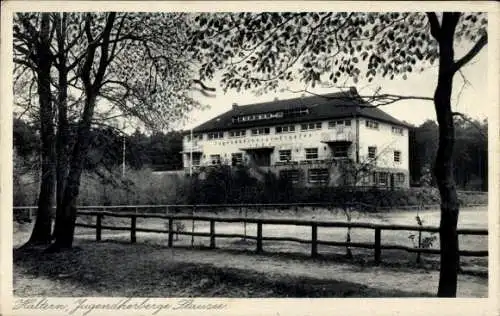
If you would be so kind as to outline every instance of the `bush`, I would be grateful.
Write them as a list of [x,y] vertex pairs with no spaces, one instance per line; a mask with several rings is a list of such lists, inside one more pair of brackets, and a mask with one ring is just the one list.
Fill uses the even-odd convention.
[[35,174],[32,170],[30,161],[28,159],[26,160],[17,154],[16,150],[14,150],[13,157],[13,205],[18,206],[35,205],[37,201],[38,196],[39,184],[39,176]]
[[182,202],[182,200],[178,200],[178,194],[182,194],[181,188],[185,181],[181,178],[169,174],[165,175],[153,173],[151,169],[142,169],[140,170],[128,170],[125,174],[125,178],[122,178],[120,170],[115,170],[112,174],[105,177],[98,176],[94,173],[84,173],[81,183],[79,201],[79,205],[131,205],[135,204],[146,205],[171,204]]
[[[441,200],[437,188],[430,187],[390,190],[381,190],[376,188],[362,189],[354,187],[295,187],[289,179],[270,173],[263,174],[261,181],[256,179],[246,167],[215,166],[206,169],[201,178],[197,175],[189,178],[180,173],[164,174],[153,173],[151,169],[127,170],[123,179],[119,168],[104,176],[94,172],[84,172],[82,176],[78,205],[121,205],[196,204],[270,203],[297,203],[324,202],[339,206],[346,203],[359,202],[380,207],[393,207],[411,205],[425,206],[439,204]],[[19,206],[36,205],[38,190],[38,176],[26,167],[26,162],[14,155],[14,205]],[[460,205],[487,204],[487,194],[458,191]]]

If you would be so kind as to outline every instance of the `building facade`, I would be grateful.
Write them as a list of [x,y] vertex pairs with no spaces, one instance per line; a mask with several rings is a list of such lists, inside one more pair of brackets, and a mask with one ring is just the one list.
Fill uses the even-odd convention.
[[234,104],[232,109],[196,127],[184,135],[183,146],[183,162],[185,171],[195,173],[215,165],[224,164],[233,166],[244,165],[256,176],[270,171],[280,176],[285,176],[298,185],[312,186],[323,185],[351,185],[401,187],[409,187],[409,126],[362,100],[353,87],[350,91],[317,96],[303,97],[242,106]]

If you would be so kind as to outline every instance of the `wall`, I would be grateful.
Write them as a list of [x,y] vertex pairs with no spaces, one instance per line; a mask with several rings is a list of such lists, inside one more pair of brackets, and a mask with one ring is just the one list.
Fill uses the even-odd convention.
[[[274,149],[271,153],[271,167],[279,160],[279,150],[292,150],[292,161],[301,161],[306,160],[305,148],[318,148],[318,159],[327,159],[332,157],[331,147],[325,141],[330,141],[346,139],[353,141],[348,152],[349,158],[356,160],[356,119],[351,119],[351,126],[329,128],[328,121],[322,121],[322,129],[301,131],[301,124],[294,124],[296,132],[276,134],[276,126],[270,126],[270,135],[251,136],[251,130],[247,129],[246,136],[230,138],[229,131],[224,131],[224,138],[208,140],[207,132],[203,134],[203,139],[195,141],[195,148],[203,152],[201,163],[202,167],[213,164],[209,156],[217,154],[221,156],[221,164],[231,164],[231,153],[243,153],[243,161],[248,161],[249,157],[243,148],[273,147]],[[381,171],[400,172],[406,176],[403,186],[409,186],[409,160],[408,129],[403,127],[403,135],[392,133],[392,125],[379,122],[379,129],[371,129],[366,127],[366,118],[359,118],[359,162],[368,162],[368,146],[377,146],[376,168]],[[190,160],[189,149],[190,143],[186,135],[184,139],[184,167],[188,169]],[[394,150],[399,150],[401,154],[400,162],[394,162]],[[332,176],[339,172],[330,168]],[[307,166],[300,166],[300,169],[312,168]],[[333,176],[331,180],[337,178]]]
[[[298,161],[306,159],[305,154],[305,148],[310,148],[314,147],[318,148],[318,159],[326,159],[331,157],[331,151],[329,147],[326,143],[321,142],[325,137],[331,139],[336,137],[337,129],[333,128],[328,128],[328,122],[323,120],[321,129],[313,130],[301,131],[300,124],[293,124],[295,127],[295,132],[289,133],[275,134],[275,126],[270,126],[270,135],[263,135],[251,136],[251,132],[249,128],[245,137],[229,138],[229,131],[224,131],[224,139],[209,140],[206,132],[203,136],[203,140],[197,142],[204,155],[201,162],[202,165],[211,165],[210,155],[220,154],[223,162],[231,163],[231,153],[243,153],[244,157],[246,153],[242,148],[275,147],[271,155],[271,166],[279,161],[279,150],[292,150],[292,160]],[[185,168],[189,166],[189,153],[187,153],[183,155]],[[354,125],[349,128],[344,128],[345,132],[344,135],[352,132],[351,136],[354,137]],[[189,152],[189,144],[186,136],[184,139],[184,151]],[[353,150],[351,154],[355,154]]]
[[[363,118],[359,118],[359,152],[360,162],[363,163],[369,161],[368,154],[368,146],[377,146],[376,168],[382,171],[397,171],[405,174],[405,182],[404,186],[409,186],[409,132],[408,128],[403,128],[403,135],[396,134],[392,132],[392,125],[380,122],[379,123],[379,129],[373,129],[366,127],[366,123],[367,119]],[[394,151],[397,150],[401,152],[400,162],[394,162]]]

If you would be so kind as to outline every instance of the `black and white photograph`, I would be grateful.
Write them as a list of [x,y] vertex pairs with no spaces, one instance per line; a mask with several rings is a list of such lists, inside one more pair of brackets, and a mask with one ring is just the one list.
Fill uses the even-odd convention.
[[[2,101],[2,185],[2,214],[3,249],[12,271],[9,294],[15,314],[93,315],[102,310],[142,309],[144,315],[169,315],[173,310],[231,315],[227,299],[374,298],[434,298],[483,299],[482,316],[492,304],[492,275],[499,267],[493,262],[492,241],[498,237],[498,197],[488,193],[498,186],[498,102],[498,83],[490,82],[498,72],[497,38],[488,33],[498,21],[498,4],[479,1],[479,7],[417,9],[410,3],[397,10],[335,5],[321,1],[311,8],[299,2],[234,2],[227,8],[222,0],[209,5],[156,3],[154,8],[138,4],[135,10],[99,0],[87,7],[33,5],[19,9],[8,0],[2,7],[2,49],[2,89],[13,97]],[[90,298],[116,298],[111,305],[92,305]],[[73,303],[59,306],[48,298],[71,298]],[[148,298],[177,298],[168,304],[152,303]],[[261,315],[281,315],[267,310]]]

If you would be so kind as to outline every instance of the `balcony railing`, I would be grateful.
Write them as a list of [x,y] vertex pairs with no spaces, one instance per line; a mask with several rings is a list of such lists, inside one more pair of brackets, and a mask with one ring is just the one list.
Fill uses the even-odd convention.
[[349,130],[339,130],[341,131],[337,131],[325,132],[321,134],[321,141],[324,142],[352,142],[353,140],[353,133]]
[[188,153],[192,151],[195,152],[203,152],[203,148],[202,145],[197,142],[184,142],[183,145],[183,151],[184,153]]

